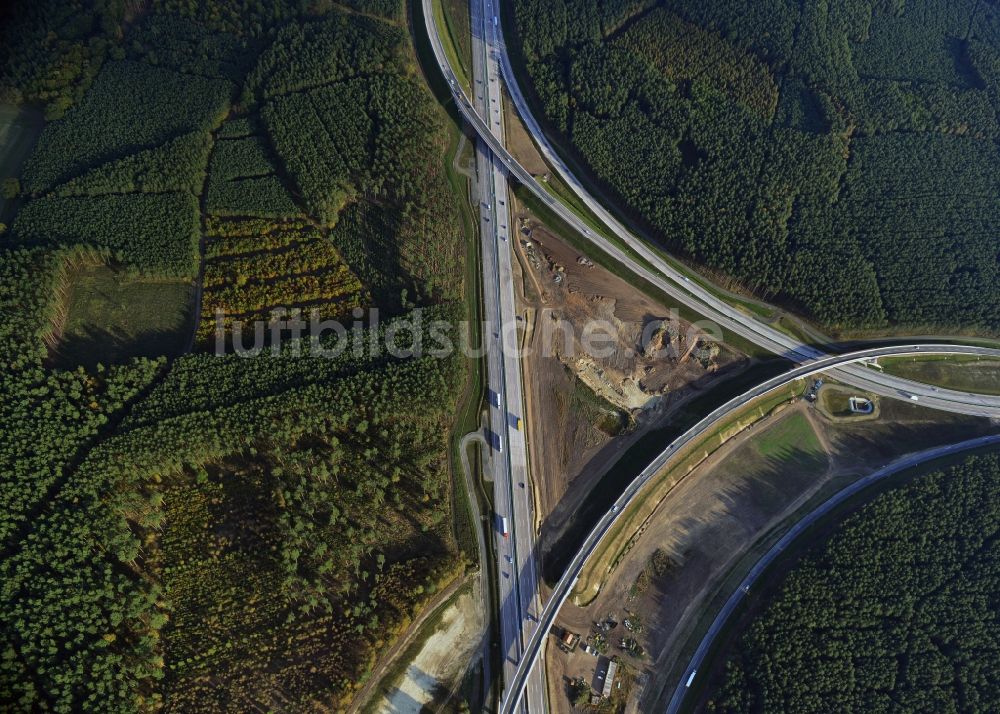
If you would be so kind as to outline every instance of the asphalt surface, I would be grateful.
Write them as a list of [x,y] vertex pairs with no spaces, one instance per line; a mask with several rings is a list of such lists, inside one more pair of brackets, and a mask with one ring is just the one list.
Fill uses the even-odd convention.
[[[522,376],[518,350],[518,326],[514,291],[512,245],[516,231],[512,231],[506,171],[480,138],[476,154],[483,265],[484,313],[489,325],[483,330],[487,348],[491,457],[487,463],[494,482],[496,526],[494,536],[498,567],[499,614],[504,681],[509,683],[523,652],[524,640],[535,627],[529,616],[541,610],[537,571],[533,509],[530,491],[523,414]],[[472,33],[474,105],[481,116],[488,117],[489,134],[503,143],[502,93],[499,88],[499,72],[495,57],[489,54],[489,42],[484,40],[495,28],[490,0],[472,0],[470,4]],[[544,672],[540,669],[527,679],[526,708],[532,712],[545,712]],[[509,534],[502,533],[503,518],[507,518]]]
[[509,714],[515,710],[526,680],[537,661],[544,644],[544,636],[551,628],[563,604],[570,594],[586,562],[609,530],[647,483],[665,468],[672,458],[688,444],[714,429],[733,412],[737,411],[759,397],[786,386],[793,382],[837,367],[875,357],[920,354],[958,354],[1000,357],[1000,350],[958,345],[909,345],[877,348],[817,360],[766,381],[719,407],[670,444],[631,483],[590,532],[554,589],[539,619],[539,627],[529,639],[520,663],[507,691],[507,699],[501,703],[500,714]]
[[735,610],[768,567],[814,523],[853,496],[878,481],[898,472],[937,458],[1000,442],[1000,435],[991,435],[932,449],[903,457],[891,463],[846,487],[830,498],[795,524],[765,555],[761,557],[728,599],[703,637],[676,687],[666,710],[667,714],[675,714],[679,711],[692,684],[698,680],[697,673],[712,645]]
[[[493,452],[499,465],[495,467],[498,519],[507,514],[511,525],[511,537],[497,542],[500,563],[515,566],[501,573],[501,622],[507,687],[500,711],[513,712],[521,702],[523,691],[528,687],[527,706],[534,712],[544,706],[544,694],[536,696],[534,665],[547,632],[587,558],[620,512],[640,489],[684,443],[715,422],[752,399],[795,379],[840,365],[831,372],[838,379],[881,396],[915,400],[928,407],[981,416],[1000,417],[1000,397],[959,392],[908,381],[852,364],[866,357],[913,353],[960,353],[1000,355],[1000,350],[934,345],[883,348],[833,357],[737,310],[674,268],[622,225],[589,194],[552,149],[523,98],[507,54],[494,0],[472,0],[474,76],[472,101],[465,95],[448,60],[436,28],[431,0],[422,0],[428,35],[439,66],[451,89],[458,110],[479,135],[477,150],[480,185],[492,186],[492,199],[480,197],[481,223],[484,245],[483,272],[486,316],[497,315],[499,358],[489,349],[490,393],[494,413],[492,423],[497,445],[512,443],[506,452]],[[804,365],[776,384],[772,379],[716,411],[675,442],[635,479],[610,512],[596,525],[537,620],[537,582],[529,489],[519,498],[520,483],[527,479],[523,433],[512,434],[509,418],[523,414],[519,365],[510,344],[516,343],[516,322],[507,340],[504,320],[514,316],[506,180],[508,174],[516,178],[580,235],[641,278],[730,331],[762,347]],[[592,230],[582,219],[550,194],[509,153],[504,146],[498,68],[520,115],[544,156],[590,210],[626,245],[653,269]],[[508,664],[519,663],[512,676]]]
[[[617,238],[646,263],[640,262],[616,244],[595,233],[579,216],[555,198],[513,158],[491,128],[465,95],[450,65],[430,14],[427,21],[432,46],[441,71],[450,84],[457,108],[507,170],[586,240],[635,274],[722,327],[770,351],[799,363],[824,357],[826,353],[816,347],[804,344],[775,328],[733,307],[673,267],[659,254],[633,234],[592,197],[555,152],[527,105],[510,62],[503,36],[503,27],[499,23],[486,37],[491,57],[499,62],[502,78],[515,106],[541,152],[584,204],[598,217]],[[947,411],[1000,418],[1000,396],[978,395],[937,388],[856,367],[849,367],[835,373],[836,378],[879,395],[893,397],[915,395],[928,406]],[[426,17],[431,10],[430,0],[423,0]]]
[[[482,663],[484,683],[492,682],[490,647],[492,617],[493,617],[488,578],[489,571],[488,564],[486,537],[476,517],[474,528],[476,534],[478,558],[480,565],[480,575],[478,579],[478,588],[484,620],[484,636],[479,656]],[[483,454],[487,453],[489,445],[480,430],[464,435],[460,442],[460,456],[469,504],[472,514],[482,514],[477,492],[477,475],[473,473],[468,456],[468,448],[474,442],[480,445]]]

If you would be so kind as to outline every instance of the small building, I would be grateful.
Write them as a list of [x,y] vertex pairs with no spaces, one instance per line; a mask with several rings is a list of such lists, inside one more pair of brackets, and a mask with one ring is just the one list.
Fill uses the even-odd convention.
[[592,685],[593,691],[606,698],[610,696],[613,688],[618,666],[617,662],[606,657],[601,656],[598,660]]
[[573,652],[577,646],[580,640],[580,635],[565,629],[559,643],[566,652]]
[[606,698],[610,697],[613,689],[614,681],[616,675],[618,664],[615,660],[611,660],[608,666],[607,672],[604,679],[604,683],[602,692],[602,696]]
[[852,413],[859,414],[872,414],[874,411],[874,403],[870,400],[866,398],[853,396],[848,399],[849,404],[849,408]]

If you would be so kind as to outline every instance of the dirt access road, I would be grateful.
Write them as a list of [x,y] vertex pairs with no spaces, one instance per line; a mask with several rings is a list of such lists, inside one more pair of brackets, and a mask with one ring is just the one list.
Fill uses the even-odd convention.
[[[618,654],[646,685],[637,687],[630,707],[642,711],[662,710],[660,696],[664,677],[677,662],[688,637],[712,597],[737,564],[763,536],[774,537],[789,525],[791,515],[822,494],[864,475],[901,454],[989,432],[989,421],[941,414],[902,402],[884,399],[878,421],[832,421],[804,400],[785,408],[735,436],[677,484],[635,545],[619,564],[597,598],[587,608],[565,605],[558,624],[585,637],[593,633],[593,625],[611,616],[618,625],[603,635],[609,643],[609,654]],[[580,651],[569,656],[550,646],[547,658],[552,712],[572,711],[565,690],[566,678],[591,676],[596,660]],[[618,646],[627,637],[634,637],[646,653],[641,658],[631,657]],[[630,631],[623,626],[626,618],[641,631]],[[660,569],[650,567],[658,550]]]
[[[720,380],[748,366],[749,360],[724,346],[705,346],[690,325],[617,276],[595,265],[521,209],[514,214],[518,229],[518,298],[526,324],[523,362],[531,470],[541,537],[539,544],[543,556],[558,539],[589,492],[621,455],[651,428],[659,427],[680,406]],[[583,344],[586,328],[599,323],[610,339],[607,355],[589,356]],[[666,351],[672,356],[657,356],[644,349],[644,337],[654,340],[654,349]],[[654,326],[667,319],[666,329]]]

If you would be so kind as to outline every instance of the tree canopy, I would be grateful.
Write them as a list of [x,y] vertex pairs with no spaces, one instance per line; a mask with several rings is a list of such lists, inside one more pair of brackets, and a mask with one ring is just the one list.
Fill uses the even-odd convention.
[[784,579],[777,594],[725,655],[725,672],[712,688],[707,709],[714,712],[838,711],[994,711],[1000,704],[996,672],[1000,626],[994,604],[1000,595],[1000,455],[973,456],[958,465],[930,473],[880,495],[842,523],[828,541],[816,546]]
[[731,277],[732,285],[784,303],[835,329],[873,329],[891,325],[996,329],[1000,324],[1000,298],[994,234],[1000,219],[997,70],[1000,60],[1000,14],[992,3],[915,0],[901,3],[764,0],[752,2],[679,0],[658,3],[623,0],[515,0],[513,46],[527,70],[529,92],[546,121],[635,220],[668,247]]

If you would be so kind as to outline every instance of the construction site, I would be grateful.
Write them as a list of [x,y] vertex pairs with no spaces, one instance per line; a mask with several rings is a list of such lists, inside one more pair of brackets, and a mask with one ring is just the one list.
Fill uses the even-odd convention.
[[[609,701],[600,701],[601,711],[661,711],[665,707],[663,682],[675,681],[689,653],[686,649],[720,595],[729,593],[764,546],[776,539],[798,514],[885,461],[906,453],[993,430],[988,419],[944,414],[899,400],[879,400],[877,415],[843,418],[829,412],[823,403],[806,399],[808,385],[803,383],[800,396],[780,403],[762,418],[730,434],[719,447],[705,454],[693,469],[679,475],[629,544],[628,550],[591,576],[600,582],[595,596],[584,602],[567,601],[557,622],[560,629],[581,634],[580,645],[570,652],[557,646],[551,636],[545,652],[552,712],[574,712],[579,680],[590,680],[598,670],[600,656],[617,658],[619,671],[630,671],[629,694],[612,708]],[[844,388],[827,382],[823,390]]]
[[678,318],[675,312],[593,262],[526,212],[516,212],[518,243],[516,252],[520,273],[517,291],[524,319],[523,346],[528,424],[535,425],[529,439],[531,472],[545,477],[533,479],[541,533],[540,546],[543,552],[554,544],[581,503],[616,460],[647,431],[664,423],[675,409],[719,380],[749,366],[750,360]]

